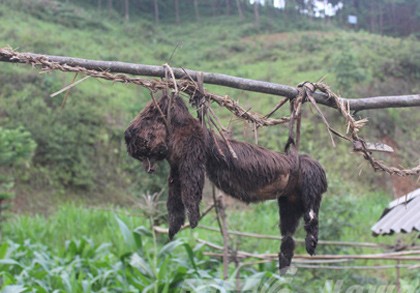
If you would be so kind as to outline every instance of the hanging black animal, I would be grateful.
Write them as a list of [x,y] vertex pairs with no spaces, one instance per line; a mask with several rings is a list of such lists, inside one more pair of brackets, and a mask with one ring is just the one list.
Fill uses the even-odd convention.
[[279,265],[280,269],[290,266],[295,246],[293,236],[302,215],[305,223],[306,237],[306,249],[310,256],[314,254],[318,239],[318,217],[322,194],[327,190],[327,182],[325,172],[319,163],[306,155],[298,155],[293,140],[289,138],[284,154],[272,151],[260,146],[230,139],[229,144],[236,154],[237,158],[233,156],[225,140],[203,126],[199,120],[192,117],[182,99],[177,96],[169,97],[165,94],[158,101],[149,103],[134,119],[125,132],[125,137],[128,153],[143,163],[144,168],[149,174],[154,171],[156,162],[166,159],[170,166],[170,175],[168,180],[169,190],[167,205],[169,220],[169,236],[171,240],[184,223],[186,213],[192,228],[197,226],[200,215],[199,206],[202,196],[205,174],[223,192],[246,203],[251,203],[269,200],[278,200],[280,216],[280,228],[282,236],[279,257]]

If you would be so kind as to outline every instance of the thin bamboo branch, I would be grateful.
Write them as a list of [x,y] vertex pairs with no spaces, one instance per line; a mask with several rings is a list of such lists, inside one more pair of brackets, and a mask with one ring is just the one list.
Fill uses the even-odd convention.
[[224,279],[227,279],[229,277],[228,272],[229,258],[228,260],[229,252],[229,237],[226,220],[225,207],[223,201],[223,194],[220,194],[217,198],[216,193],[216,189],[213,183],[212,186],[212,192],[217,219],[218,219],[219,228],[223,238],[223,271]]
[[[292,262],[294,264],[298,264],[325,263],[329,263],[325,261],[347,262],[360,259],[365,260],[379,260],[402,261],[416,261],[420,260],[420,257],[403,257],[405,256],[400,257],[396,256],[397,257],[374,257],[376,258],[367,257],[361,256],[363,257],[357,259],[347,255],[342,255],[341,258],[332,259],[326,258],[322,258],[322,256],[316,258],[309,256],[306,258],[302,258],[298,255],[294,255]],[[270,262],[277,261],[277,254],[253,254],[247,253],[243,254],[239,252],[234,256],[239,259],[254,258],[264,260],[264,262]],[[209,252],[204,252],[204,255],[215,257],[223,257],[223,253]],[[412,264],[408,264],[407,268],[411,269],[415,269],[420,267]],[[395,268],[395,264],[393,267]]]
[[90,76],[86,76],[83,78],[77,81],[75,81],[77,75],[76,73],[75,77],[71,83],[71,84],[52,94],[50,94],[51,99],[52,98],[74,87],[80,83],[84,81],[89,78],[90,78]]
[[[64,56],[45,55],[30,53],[17,53],[7,48],[0,48],[0,62],[26,63],[25,59],[17,58],[17,54],[27,57],[34,58],[43,58],[48,61],[73,66],[80,66],[89,69],[118,73],[123,73],[146,76],[161,77],[165,77],[165,68],[161,66],[147,65],[113,61],[103,61],[75,58]],[[276,95],[292,98],[298,94],[297,88],[285,85],[237,77],[224,74],[203,72],[203,82],[207,84],[211,84],[244,90]],[[388,96],[371,97],[356,99],[341,99],[341,101],[347,103],[353,111],[358,111],[372,109],[390,108],[397,107],[420,107],[420,94],[414,95]],[[200,72],[192,70],[179,68],[173,68],[173,74],[176,79],[185,78],[185,72],[196,81]],[[313,96],[317,103],[321,104],[328,107],[336,108],[335,102],[325,94],[321,93],[314,93]]]
[[[267,258],[263,255],[261,255],[250,253],[243,251],[237,251],[236,254],[238,257],[239,258],[247,258],[249,257],[262,259],[266,259]],[[224,249],[224,247],[218,245],[201,239],[196,239],[198,242],[203,244],[209,247],[214,249],[223,251]],[[224,254],[219,253],[221,254],[213,254],[211,255],[224,257],[225,254],[223,253]],[[227,255],[233,257],[232,253]],[[209,255],[211,254],[205,253]]]
[[[168,234],[169,232],[168,228],[163,228],[158,226],[154,226],[153,229],[156,233],[164,234]],[[201,213],[201,217],[200,215],[199,221],[202,219],[215,207],[214,204],[213,204],[208,207],[207,207],[205,211]],[[190,224],[188,223],[184,225],[180,228],[180,231],[190,227]]]
[[[388,246],[383,244],[370,243],[364,242],[349,242],[337,241],[319,240],[317,245],[331,245],[344,246],[357,247],[380,248],[388,248]],[[229,234],[234,235],[241,237],[248,237],[260,239],[275,240],[279,240],[283,239],[280,236],[268,235],[253,233],[242,232],[231,230],[229,230]],[[220,231],[216,228],[201,225],[197,227],[207,230],[212,231]],[[305,243],[305,239],[294,239],[298,243]]]
[[317,269],[338,270],[378,270],[389,269],[402,268],[406,268],[410,269],[411,264],[400,265],[392,265],[372,266],[334,266],[328,265],[330,266],[316,265],[306,265],[296,264],[295,266],[298,268]]
[[[397,252],[377,254],[351,255],[316,255],[312,256],[308,255],[295,255],[293,259],[294,261],[303,260],[384,260],[407,261],[420,261],[420,256],[415,256],[420,254],[420,251],[405,251],[403,252]],[[237,251],[235,256],[239,258],[252,258],[272,260],[277,260],[279,254],[255,254],[241,251]],[[216,250],[222,250],[223,248],[217,245],[198,239],[196,240]],[[223,254],[211,253],[206,253],[207,255],[218,256],[223,256]]]

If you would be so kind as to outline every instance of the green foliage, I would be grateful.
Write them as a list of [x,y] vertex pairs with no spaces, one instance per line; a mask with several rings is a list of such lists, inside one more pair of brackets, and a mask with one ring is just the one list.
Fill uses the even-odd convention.
[[95,242],[87,238],[82,238],[66,241],[63,249],[57,251],[39,243],[33,243],[29,240],[21,244],[10,241],[3,243],[0,248],[0,286],[3,291],[20,289],[24,292],[52,292],[56,290],[68,292],[173,292],[183,280],[191,278],[200,278],[205,271],[199,268],[207,263],[197,258],[202,255],[188,244],[180,239],[159,247],[155,241],[150,241],[151,233],[141,226],[133,231],[120,219],[116,217],[123,239],[123,244],[129,251],[119,255],[112,252],[110,243],[95,244]]
[[22,127],[15,129],[4,129],[0,126],[0,240],[1,238],[2,226],[5,218],[4,213],[9,207],[8,200],[14,197],[13,189],[15,182],[15,178],[12,171],[14,167],[29,163],[36,145],[29,132],[25,131]]
[[107,27],[100,21],[94,18],[81,7],[70,5],[54,0],[33,0],[29,1],[25,0],[6,0],[5,2],[11,7],[17,9],[44,21],[52,22],[59,25],[77,28],[89,28],[100,29],[106,31]]
[[30,161],[34,151],[36,144],[32,138],[30,133],[22,127],[15,129],[4,129],[0,126],[0,166],[14,166],[22,164]]
[[[73,100],[67,104],[65,108],[61,110],[57,100],[44,99],[36,96],[37,89],[30,94],[25,92],[13,99],[8,99],[5,109],[10,117],[21,117],[20,121],[31,134],[38,146],[34,158],[35,166],[48,167],[51,177],[64,185],[87,189],[93,187],[95,174],[93,170],[95,165],[93,159],[98,152],[106,129],[103,129],[102,117],[100,112],[99,103],[87,97],[78,101]],[[51,78],[51,84],[46,80],[45,87],[50,87],[56,81]]]
[[[236,290],[238,271],[241,289],[256,292],[275,288],[300,292],[311,292],[325,289],[329,282],[343,281],[343,288],[356,284],[367,286],[393,283],[393,271],[373,272],[316,270],[300,268],[292,274],[280,278],[277,274],[276,261],[262,264],[248,264],[237,269],[230,264],[228,280],[221,280],[222,265],[216,259],[205,256],[205,247],[195,244],[194,238],[200,238],[218,244],[222,243],[220,234],[198,228],[192,231],[187,229],[180,232],[175,241],[167,242],[167,235],[155,235],[150,228],[151,222],[134,210],[135,216],[128,215],[126,209],[110,209],[85,208],[73,205],[64,205],[49,217],[21,215],[9,220],[4,228],[5,239],[0,246],[0,280],[0,286],[23,286],[30,292],[37,288],[41,292],[51,292],[56,289],[71,292],[137,292],[147,288],[146,292],[178,292],[181,286],[189,288],[193,292],[215,292],[210,289]],[[368,228],[377,218],[388,199],[385,194],[369,194],[362,198],[343,194],[336,197],[325,197],[321,211],[321,231],[323,239],[373,242]],[[249,209],[228,209],[228,229],[268,234],[278,236],[279,232],[277,227],[278,213],[275,202],[254,205]],[[279,249],[278,240],[252,239],[231,235],[232,243],[236,249],[258,253],[273,253]],[[331,252],[352,254],[373,253],[370,249],[352,248],[332,250],[319,245],[318,254]],[[401,275],[405,288],[412,289],[417,277],[416,272],[402,271]],[[217,227],[214,215],[210,214],[199,225]],[[297,243],[297,254],[305,253],[303,243]],[[301,226],[298,238],[305,237]],[[358,261],[362,265],[374,264],[367,261]],[[374,242],[393,242],[377,238]],[[354,211],[345,211],[348,206]]]
[[352,93],[351,89],[354,84],[360,83],[366,80],[367,72],[364,70],[362,65],[356,55],[352,51],[348,50],[344,50],[334,56],[333,61],[333,68],[336,78],[338,88],[345,94]]
[[420,79],[420,49],[417,42],[413,38],[407,40],[404,45],[399,52],[399,58],[396,59],[399,65],[398,71],[396,72],[388,71],[390,74],[401,73],[401,77],[406,78],[407,76],[411,76],[415,79]]

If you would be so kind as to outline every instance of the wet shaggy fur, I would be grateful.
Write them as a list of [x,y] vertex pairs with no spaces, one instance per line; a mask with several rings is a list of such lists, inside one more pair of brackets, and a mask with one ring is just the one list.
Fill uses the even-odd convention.
[[282,236],[279,257],[280,270],[290,266],[295,246],[293,236],[302,215],[305,223],[304,227],[307,233],[306,240],[306,249],[309,254],[314,255],[318,239],[318,216],[322,194],[328,189],[325,173],[320,164],[306,155],[298,155],[292,139],[287,143],[284,154],[272,151],[259,146],[234,140],[229,140],[231,146],[238,158],[234,158],[226,143],[222,138],[205,128],[199,120],[192,117],[182,99],[176,96],[172,98],[163,95],[157,102],[150,102],[134,119],[125,132],[125,140],[129,154],[142,162],[145,170],[150,173],[154,172],[155,162],[166,159],[170,166],[170,175],[168,180],[169,190],[167,205],[169,220],[169,236],[171,240],[184,224],[186,213],[192,228],[197,226],[200,215],[199,206],[202,196],[205,174],[221,190],[227,194],[244,202],[249,203],[267,200],[278,200],[280,216],[280,228]]

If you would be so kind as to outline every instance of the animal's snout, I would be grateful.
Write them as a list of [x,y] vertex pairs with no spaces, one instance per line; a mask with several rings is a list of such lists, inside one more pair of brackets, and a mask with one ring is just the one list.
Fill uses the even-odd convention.
[[133,129],[129,128],[125,130],[124,135],[125,140],[126,144],[130,144],[129,143],[133,137],[134,133]]

